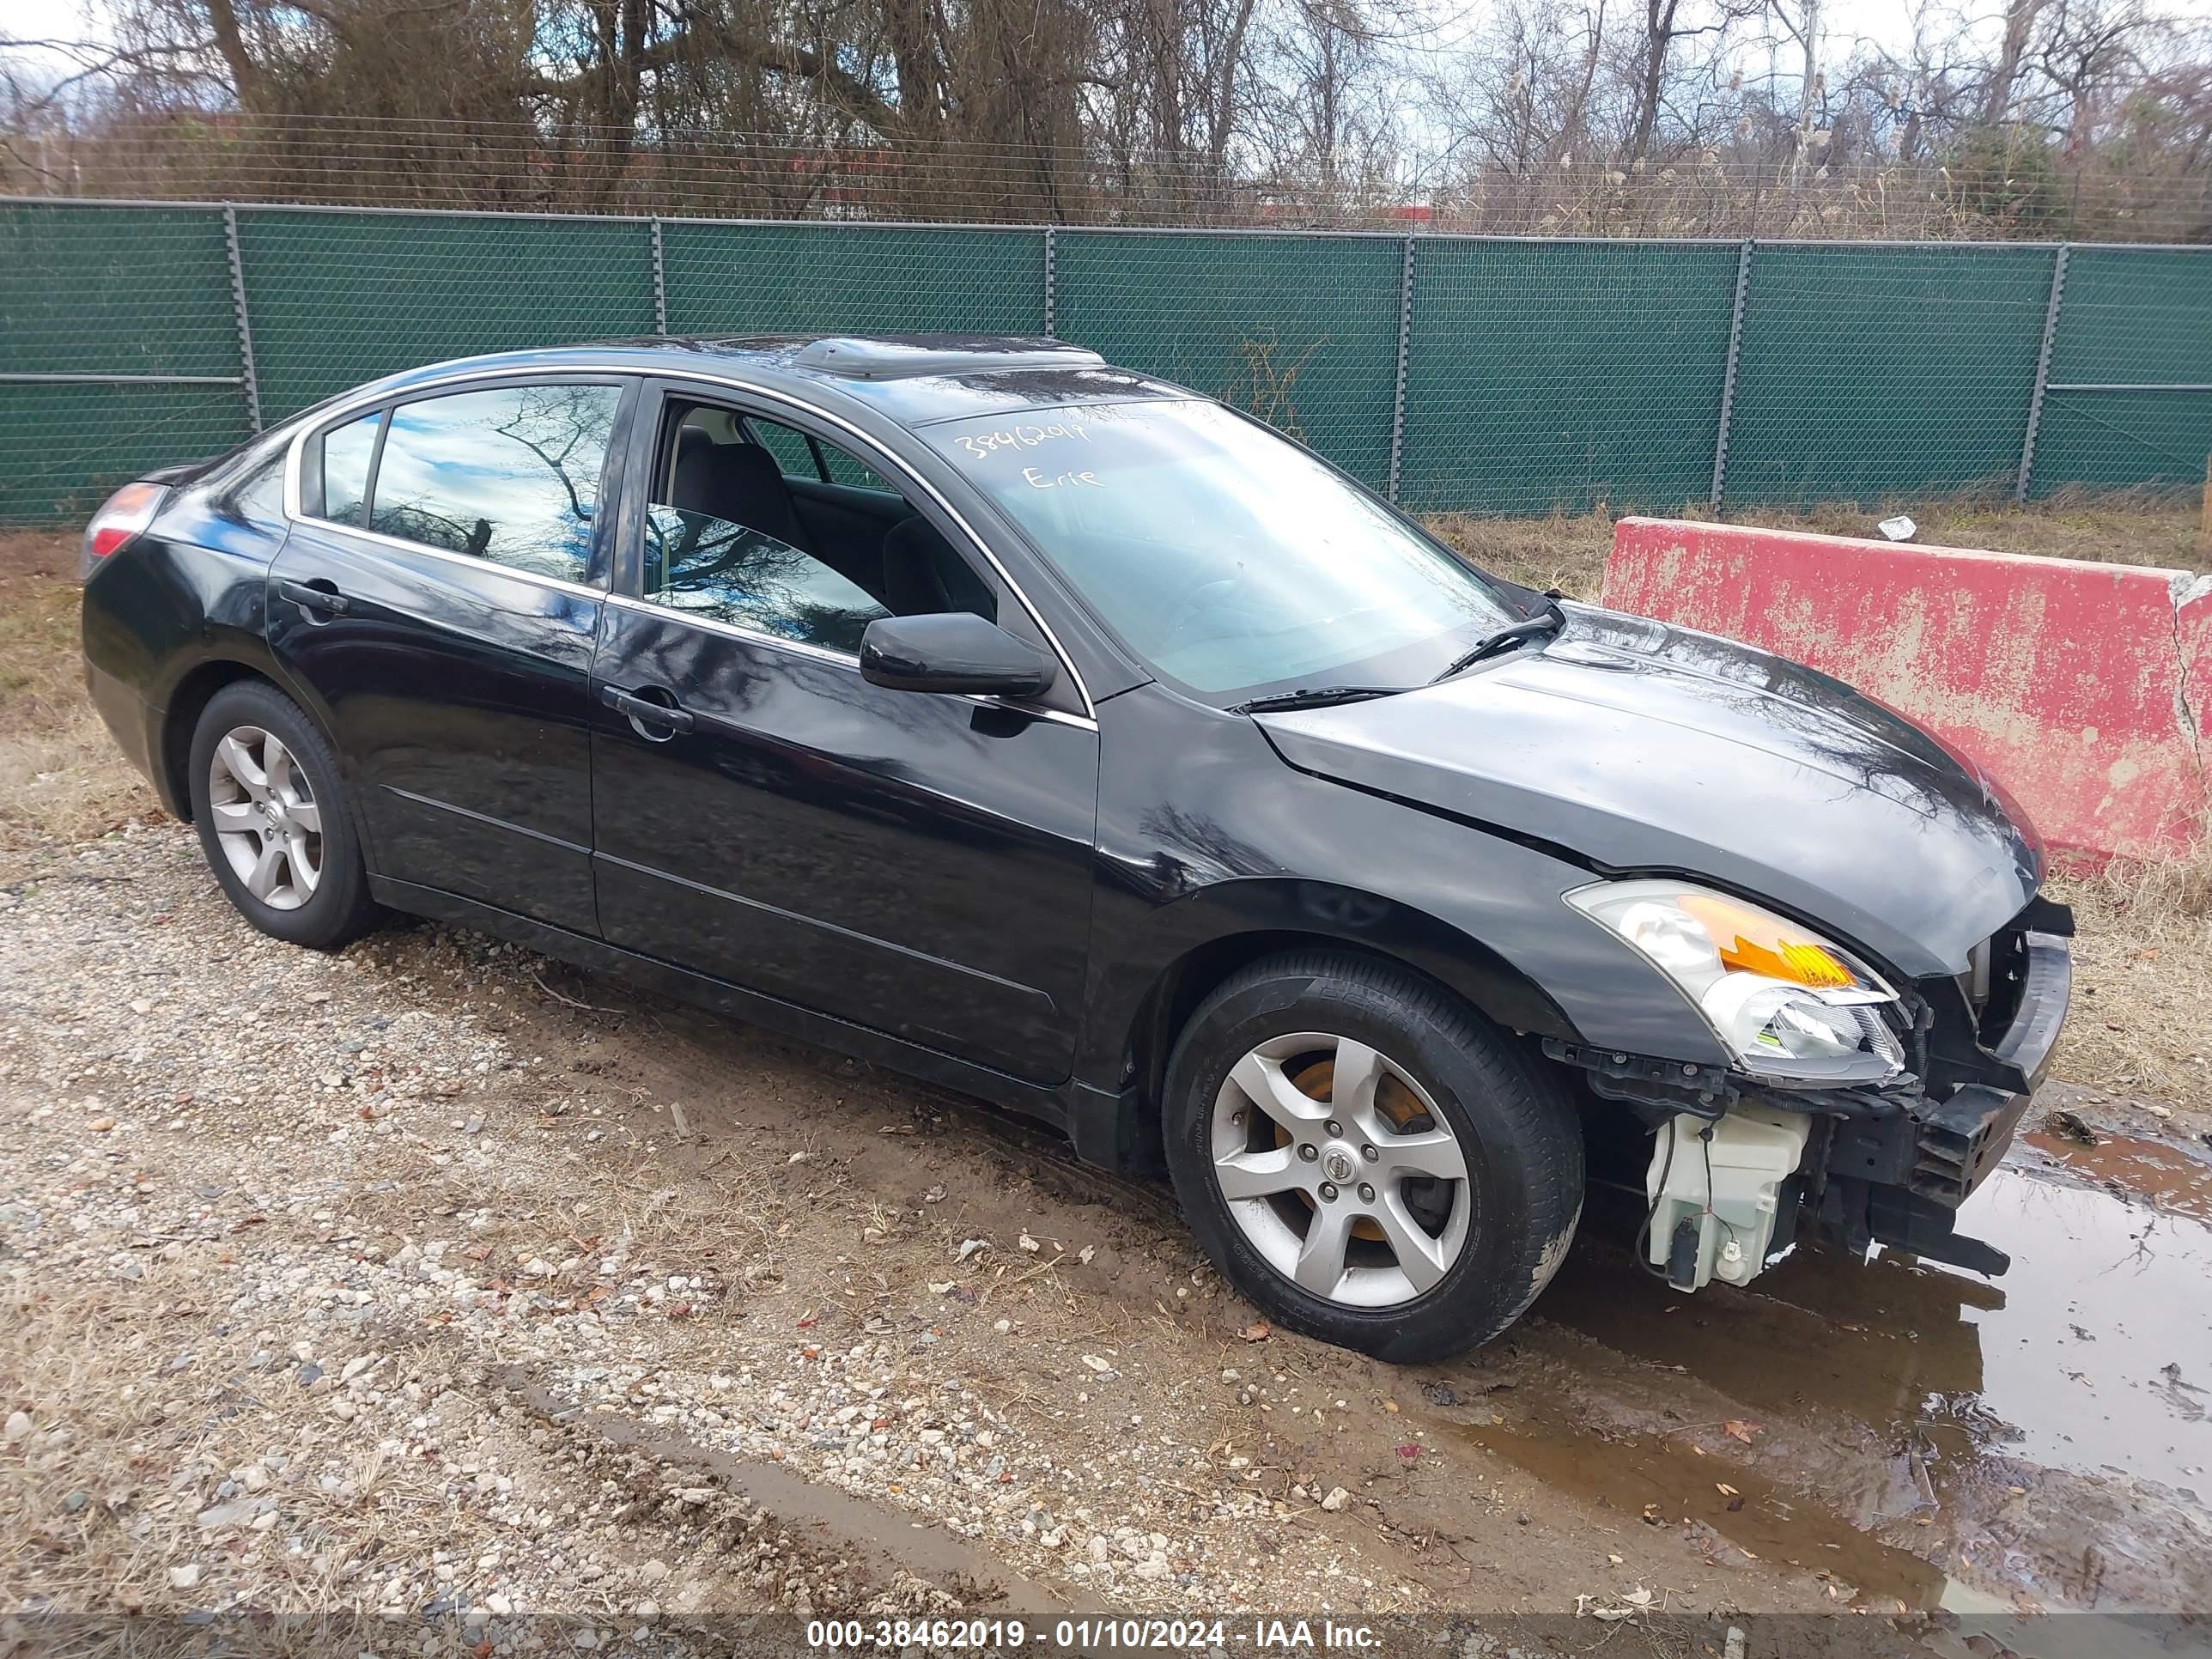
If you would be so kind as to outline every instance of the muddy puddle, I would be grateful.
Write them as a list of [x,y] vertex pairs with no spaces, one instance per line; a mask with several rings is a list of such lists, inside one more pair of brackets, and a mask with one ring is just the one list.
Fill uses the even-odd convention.
[[2154,1205],[2201,1221],[2212,1222],[2212,1163],[2160,1142],[2126,1137],[2102,1136],[2087,1145],[2039,1132],[2023,1138],[2041,1158],[2069,1177],[2097,1182],[2123,1196],[2148,1199]]
[[1493,1421],[1451,1423],[1444,1432],[1461,1442],[1492,1453],[1536,1479],[1595,1500],[1625,1518],[1656,1527],[1691,1527],[1716,1560],[1762,1559],[1827,1575],[1840,1601],[1873,1595],[1915,1611],[1941,1604],[1948,1576],[1933,1563],[1859,1530],[1821,1504],[1734,1459],[1709,1455],[1659,1432],[1624,1431],[1595,1436],[1540,1406],[1534,1412],[1493,1413]]
[[1595,1229],[1536,1305],[1537,1345],[1561,1367],[1564,1387],[1540,1398],[1501,1397],[1442,1431],[1634,1522],[1710,1529],[1715,1559],[1739,1552],[1826,1574],[1839,1599],[1920,1609],[2025,1593],[2039,1606],[2202,1607],[2212,1501],[2212,1166],[2158,1143],[2108,1141],[2093,1148],[2039,1138],[1987,1181],[1962,1213],[1962,1229],[2011,1253],[2012,1271],[1996,1281],[1887,1254],[1866,1265],[1804,1249],[1743,1291],[1717,1285],[1686,1297],[1644,1276],[1610,1227]]

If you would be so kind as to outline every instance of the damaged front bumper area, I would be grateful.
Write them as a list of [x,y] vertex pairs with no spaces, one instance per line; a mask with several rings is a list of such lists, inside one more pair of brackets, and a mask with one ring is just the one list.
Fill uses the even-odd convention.
[[1747,1281],[1814,1229],[1861,1255],[1874,1243],[1993,1276],[2010,1263],[2004,1252],[1956,1231],[1956,1212],[2002,1158],[2047,1067],[2070,1000],[2072,916],[2065,907],[2039,899],[1978,951],[1969,974],[1913,985],[1908,1067],[1889,1084],[1843,1090],[1796,1090],[1735,1073],[1547,1042],[1547,1053],[1584,1069],[1595,1093],[1632,1105],[1657,1133],[1644,1188],[1650,1207],[1640,1250],[1679,1289]]
[[[2045,1074],[2070,1000],[2071,963],[2068,936],[2056,932],[2023,930],[2000,947],[2014,959],[2017,991],[2009,1006],[1997,1011],[1936,1007],[1927,1041],[1927,1083],[1918,1091],[1880,1095],[1884,1109],[1820,1119],[1818,1138],[1808,1146],[1807,1196],[1817,1221],[1856,1253],[1874,1243],[1995,1276],[2010,1265],[2004,1252],[1955,1231],[1956,1210],[2001,1161]],[[1929,988],[1931,1000],[1948,1000],[1948,985]]]

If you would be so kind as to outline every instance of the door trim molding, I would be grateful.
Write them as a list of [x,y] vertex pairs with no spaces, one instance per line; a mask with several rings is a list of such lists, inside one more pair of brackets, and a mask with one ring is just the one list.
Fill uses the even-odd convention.
[[526,837],[573,854],[592,856],[592,848],[550,834],[388,783],[378,786],[387,793],[415,805],[458,816],[494,829]]
[[961,963],[712,885],[594,849],[591,854],[593,865],[609,865],[632,874],[663,881],[696,893],[914,960],[933,968],[943,969],[1036,1000],[1056,1013],[1060,1012],[1054,998],[1040,988],[1019,983]]
[[1068,1079],[1040,1084],[773,996],[673,965],[577,933],[440,890],[371,873],[371,894],[378,902],[400,911],[480,929],[593,972],[604,973],[714,1011],[896,1070],[903,1075],[959,1091],[1066,1128],[1075,1116],[1074,1102],[1087,1093]]

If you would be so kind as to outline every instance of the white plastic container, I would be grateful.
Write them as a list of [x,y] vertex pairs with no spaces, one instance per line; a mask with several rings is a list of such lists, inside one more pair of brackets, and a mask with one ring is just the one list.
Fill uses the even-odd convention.
[[1716,1278],[1735,1284],[1745,1283],[1764,1268],[1776,1221],[1781,1184],[1800,1167],[1809,1131],[1808,1117],[1745,1105],[1713,1121],[1680,1114],[1657,1134],[1646,1181],[1647,1202],[1655,1202],[1646,1249],[1651,1264],[1667,1271],[1675,1255],[1677,1236],[1686,1221],[1697,1235],[1687,1274],[1679,1261],[1668,1276],[1679,1290],[1697,1290]]

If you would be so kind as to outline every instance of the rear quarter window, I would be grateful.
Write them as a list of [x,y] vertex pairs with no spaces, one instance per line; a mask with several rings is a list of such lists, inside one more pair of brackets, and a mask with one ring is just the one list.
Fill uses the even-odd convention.
[[326,432],[321,441],[320,516],[337,523],[366,527],[369,475],[382,414],[380,410]]

